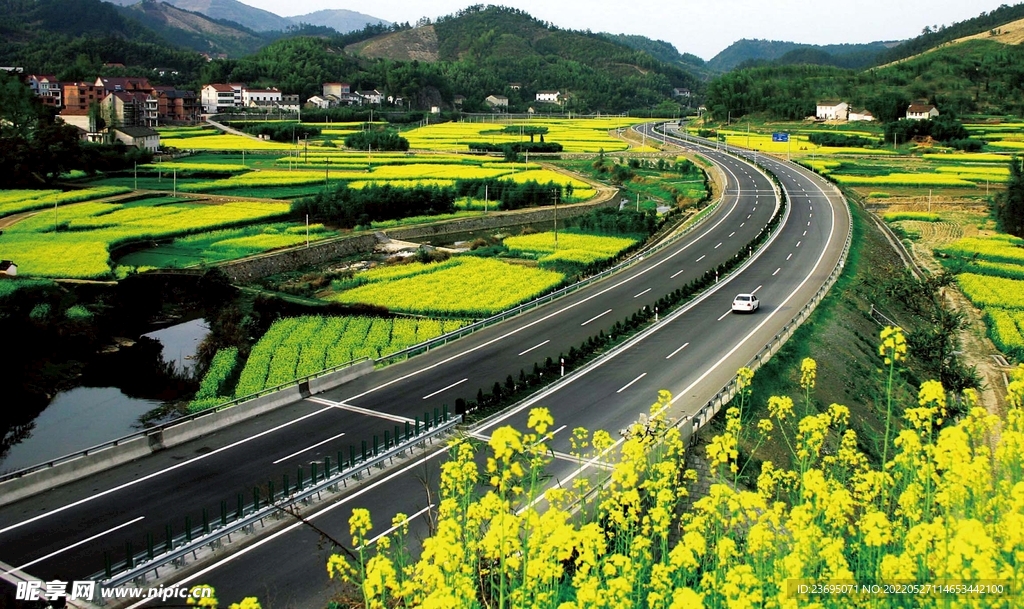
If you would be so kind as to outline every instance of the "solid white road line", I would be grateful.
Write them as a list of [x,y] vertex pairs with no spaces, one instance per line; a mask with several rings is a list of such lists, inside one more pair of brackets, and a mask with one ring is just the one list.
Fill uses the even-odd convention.
[[671,276],[670,278],[674,279],[674,278],[683,273],[685,269],[680,269],[679,271],[672,275]]
[[115,531],[133,524],[144,519],[144,515],[119,525],[80,541],[24,564],[18,567],[9,570],[4,574],[9,575],[15,571],[19,571],[79,546],[83,545]]
[[718,322],[722,320],[732,312],[731,309],[718,318]]
[[314,397],[307,398],[307,400],[312,402],[330,406],[337,409],[344,410],[375,417],[381,418],[398,422],[407,422],[411,423],[415,420],[409,418],[364,408],[341,402],[333,402],[324,398]]
[[407,523],[423,514],[435,506],[435,504],[431,503],[426,507],[409,516],[397,524],[393,526],[369,540],[364,544],[356,548],[357,551],[377,543],[376,542],[381,538],[393,532]]
[[617,393],[621,393],[635,383],[647,375],[647,372],[641,374],[631,381],[615,392]]
[[[309,516],[305,520],[314,520],[340,507],[347,505],[357,498],[381,485],[440,456],[448,454],[449,449],[446,444],[435,451],[391,474],[347,496],[319,511]],[[261,539],[235,553],[226,556],[221,560],[176,582],[177,586],[183,586],[205,576],[210,572],[225,564],[243,556],[248,553],[299,527],[307,526],[306,522],[300,521]],[[148,598],[132,605],[128,609],[135,609],[149,603],[153,598]]]
[[654,288],[647,288],[647,289],[635,295],[633,298],[637,298],[651,291]]
[[687,342],[668,355],[665,359],[669,359],[687,347],[687,346],[691,343]]
[[611,312],[612,310],[613,309],[609,309],[604,312],[597,315],[580,324],[582,326],[580,327],[585,326],[591,322]]
[[424,400],[428,399],[456,386],[460,385],[468,380],[468,377],[463,379],[434,392],[431,393],[423,397]]
[[518,356],[521,356],[542,346],[549,343],[551,339],[548,339],[526,350],[519,353]]
[[91,501],[177,469],[248,442],[252,440],[272,433],[298,422],[330,410],[330,406],[321,409],[245,438],[225,446],[181,462],[166,468],[95,494],[6,527],[0,530],[1,534],[52,515]]
[[272,462],[272,464],[278,464],[291,458],[320,446],[326,443],[346,435],[344,432],[324,440],[308,447],[295,452],[287,456]]

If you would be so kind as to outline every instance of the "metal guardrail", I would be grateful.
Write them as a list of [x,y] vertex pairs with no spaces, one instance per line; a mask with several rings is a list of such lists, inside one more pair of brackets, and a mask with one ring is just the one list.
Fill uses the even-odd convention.
[[[807,304],[762,348],[747,362],[746,367],[756,371],[776,353],[811,314],[840,276],[844,267],[852,241],[852,217],[848,203],[845,207],[850,227],[840,258],[826,280]],[[728,383],[696,413],[692,417],[680,419],[677,425],[692,421],[693,425],[689,440],[690,444],[695,441],[700,431],[737,393],[737,376]],[[838,187],[834,188],[845,203],[846,198]]]
[[267,388],[252,394],[236,398],[205,410],[191,414],[111,440],[44,462],[0,475],[0,482],[22,477],[33,472],[51,468],[59,464],[78,458],[89,455],[101,450],[119,445],[131,440],[150,436],[169,428],[209,415],[254,399],[294,386],[302,385],[313,379],[342,370],[369,359],[362,357],[277,386]]
[[613,274],[637,262],[650,255],[668,247],[700,226],[704,220],[721,205],[721,197],[707,206],[687,221],[687,226],[669,238],[647,248],[643,248],[619,263],[607,269],[573,284],[559,289],[485,319],[463,327],[433,339],[406,348],[391,354],[387,354],[376,360],[377,365],[400,358],[413,356],[467,335],[520,314],[567,295]]
[[286,489],[280,498],[271,498],[261,506],[257,496],[248,507],[243,505],[240,494],[237,508],[230,516],[223,502],[220,518],[214,526],[208,521],[186,531],[177,537],[169,537],[162,543],[163,551],[157,551],[150,535],[146,551],[134,553],[128,544],[126,559],[115,564],[108,564],[104,571],[89,577],[106,588],[121,586],[133,581],[144,581],[149,571],[159,576],[158,569],[172,563],[182,567],[190,553],[195,557],[197,552],[205,546],[217,547],[223,539],[239,532],[253,532],[254,525],[268,518],[283,514],[287,508],[300,502],[306,502],[326,491],[336,491],[338,485],[364,472],[370,473],[373,468],[385,468],[385,462],[390,462],[421,445],[449,432],[462,421],[461,415],[449,416],[446,408],[440,417],[435,409],[434,422],[427,422],[423,431],[411,435],[407,429],[405,438],[390,445],[366,455],[362,459],[352,458],[346,467],[340,462],[332,474],[330,458],[325,458],[323,475],[319,474],[314,463],[308,488],[299,478],[293,491]]

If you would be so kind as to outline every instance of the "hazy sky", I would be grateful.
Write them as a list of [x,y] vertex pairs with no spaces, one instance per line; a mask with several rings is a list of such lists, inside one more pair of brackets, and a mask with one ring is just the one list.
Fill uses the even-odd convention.
[[863,43],[881,40],[900,40],[918,35],[925,26],[947,25],[973,17],[1004,4],[1013,4],[1013,0],[933,0],[912,2],[908,0],[858,0],[854,2],[817,3],[804,0],[641,0],[626,1],[598,0],[507,0],[496,2],[461,0],[374,0],[368,3],[348,0],[240,0],[246,3],[284,16],[304,14],[323,9],[349,9],[393,22],[414,22],[424,16],[432,18],[453,13],[475,3],[512,6],[562,28],[642,35],[670,42],[679,50],[709,59],[740,38],[780,40],[814,44]]

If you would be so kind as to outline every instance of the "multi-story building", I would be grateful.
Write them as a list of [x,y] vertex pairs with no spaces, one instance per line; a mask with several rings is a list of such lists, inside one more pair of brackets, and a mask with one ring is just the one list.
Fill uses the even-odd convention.
[[34,74],[28,76],[27,83],[32,90],[41,100],[44,105],[59,108],[62,104],[62,87],[54,75],[38,75]]
[[249,89],[247,88],[242,90],[242,105],[245,107],[275,107],[280,104],[282,97],[281,91],[275,88],[265,89]]
[[232,86],[225,84],[209,84],[204,86],[201,92],[201,100],[203,111],[209,114],[220,112],[225,109],[235,107],[235,94]]
[[157,103],[157,118],[160,124],[172,121],[193,123],[201,120],[202,108],[196,94],[192,91],[179,90],[169,86],[156,86],[151,93],[151,97],[155,98]]

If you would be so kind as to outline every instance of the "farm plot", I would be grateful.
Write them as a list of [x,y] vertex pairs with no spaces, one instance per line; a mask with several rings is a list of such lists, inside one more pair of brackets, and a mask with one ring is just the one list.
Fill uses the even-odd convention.
[[513,254],[535,258],[543,267],[562,262],[569,262],[585,265],[612,258],[637,243],[635,238],[602,236],[568,232],[563,232],[558,235],[558,242],[556,247],[553,231],[528,235],[508,237],[502,242]]
[[504,123],[445,123],[412,129],[401,134],[409,141],[412,148],[427,150],[454,151],[469,151],[469,143],[478,142],[498,145],[530,140],[527,136],[502,132],[508,125],[538,126],[547,127],[549,131],[545,136],[545,141],[561,143],[565,152],[585,152],[596,153],[602,149],[609,152],[626,150],[630,144],[609,135],[608,131],[640,122],[636,119],[615,118],[611,119],[547,120],[511,121]]
[[103,198],[125,193],[131,191],[128,187],[102,186],[64,192],[56,190],[0,190],[0,217],[22,212],[31,211],[39,209],[52,209],[57,206]]
[[[273,223],[204,232],[175,239],[171,242],[132,252],[116,260],[117,265],[141,268],[179,268],[241,258],[271,250],[305,244],[307,237],[307,226],[295,223]],[[337,235],[320,224],[313,224],[309,226],[308,238],[310,243]]]
[[[365,284],[326,296],[328,300],[349,304],[365,304],[387,308],[391,311],[424,315],[477,318],[492,315],[540,295],[556,287],[564,281],[563,274],[551,271],[509,264],[495,260],[471,257],[458,257],[439,264],[407,264],[409,275],[385,281],[378,280],[379,275],[372,275]],[[359,282],[363,273],[354,277]]]
[[240,376],[234,394],[239,397],[253,394],[266,388],[280,385],[362,357],[378,358],[454,330],[461,326],[462,322],[453,320],[377,318],[353,316],[328,317],[318,316],[305,316],[277,320],[252,349]]
[[0,237],[0,258],[17,260],[20,271],[27,274],[54,277],[89,279],[109,278],[112,273],[109,259],[111,249],[128,243],[169,238],[282,217],[290,213],[290,205],[283,203],[233,202],[220,205],[199,205],[192,203],[145,205],[137,203],[132,205],[88,202],[68,206],[55,213],[40,213],[21,221],[7,229]]

